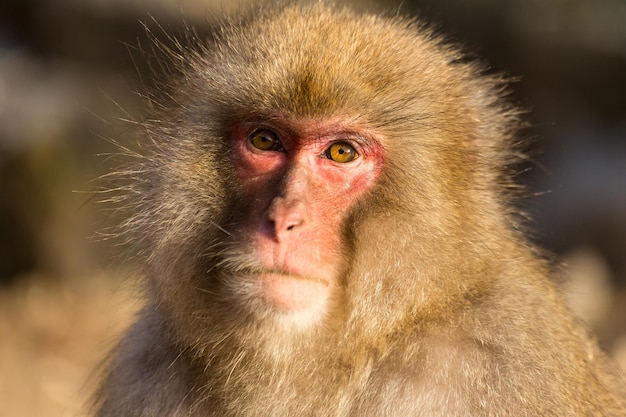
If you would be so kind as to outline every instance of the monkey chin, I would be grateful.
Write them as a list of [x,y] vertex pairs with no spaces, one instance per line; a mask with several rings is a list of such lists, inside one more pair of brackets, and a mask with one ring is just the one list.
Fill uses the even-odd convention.
[[292,274],[288,274],[277,272],[268,272],[257,277],[261,286],[261,295],[265,301],[279,311],[287,314],[305,311],[317,310],[325,305],[328,297],[329,287],[327,282],[318,278]]
[[263,318],[277,321],[280,326],[306,328],[320,322],[326,314],[329,307],[329,301],[331,294],[331,287],[330,282],[322,278],[297,274],[269,270],[254,274],[250,274],[240,277],[246,284],[238,289],[247,292],[246,297],[249,309],[257,315],[262,311]]

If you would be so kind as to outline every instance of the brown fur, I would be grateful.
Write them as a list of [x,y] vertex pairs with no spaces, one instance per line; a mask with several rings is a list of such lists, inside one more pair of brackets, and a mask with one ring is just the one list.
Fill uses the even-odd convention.
[[[144,155],[130,175],[134,214],[125,225],[140,238],[146,261],[147,305],[114,354],[109,372],[97,399],[99,416],[626,416],[625,398],[601,353],[565,308],[542,263],[516,230],[517,220],[510,207],[508,167],[513,160],[512,139],[519,125],[516,111],[502,101],[503,79],[482,75],[480,66],[462,60],[462,54],[413,21],[354,13],[318,4],[269,12],[246,24],[227,24],[213,44],[180,51],[182,77],[173,83],[171,96],[145,125],[149,140]],[[376,186],[355,205],[342,230],[347,264],[332,306],[321,322],[306,326],[278,320],[271,312],[251,313],[239,307],[223,289],[228,271],[246,262],[237,233],[241,204],[237,180],[229,161],[228,133],[235,121],[278,116],[290,119],[353,120],[384,137],[385,168]]]

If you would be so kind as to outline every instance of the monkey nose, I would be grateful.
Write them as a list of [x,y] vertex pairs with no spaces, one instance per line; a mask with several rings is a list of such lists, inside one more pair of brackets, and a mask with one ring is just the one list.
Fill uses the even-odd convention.
[[266,217],[273,229],[275,236],[279,240],[288,233],[302,226],[305,222],[306,206],[301,200],[288,200],[282,197],[277,197],[272,202],[266,213]]

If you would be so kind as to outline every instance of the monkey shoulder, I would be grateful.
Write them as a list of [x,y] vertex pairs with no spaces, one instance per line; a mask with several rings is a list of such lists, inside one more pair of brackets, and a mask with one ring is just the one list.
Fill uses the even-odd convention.
[[106,382],[96,397],[97,417],[108,417],[119,416],[132,417],[163,416],[176,417],[193,415],[190,411],[193,406],[190,394],[195,388],[190,386],[188,381],[193,381],[193,367],[187,357],[167,336],[172,333],[167,328],[158,311],[147,307],[140,313],[140,317],[129,330],[112,353],[108,373],[105,377]]
[[[399,379],[409,382],[413,396],[418,398],[414,406],[420,408],[414,415],[441,415],[440,410],[447,410],[445,415],[507,416],[509,410],[515,410],[515,415],[543,416],[626,415],[626,403],[616,393],[621,391],[619,379],[607,365],[608,361],[582,324],[571,315],[556,288],[546,277],[536,274],[532,276],[510,278],[514,281],[499,281],[483,294],[460,308],[449,321],[427,328],[420,337],[419,349],[412,348],[413,364],[406,367],[413,373]],[[594,402],[583,400],[594,397]],[[398,357],[407,357],[405,352]]]

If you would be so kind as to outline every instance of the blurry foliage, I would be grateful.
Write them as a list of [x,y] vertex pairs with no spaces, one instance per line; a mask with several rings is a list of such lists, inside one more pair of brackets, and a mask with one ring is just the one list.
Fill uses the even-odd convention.
[[38,261],[38,256],[42,251],[40,237],[46,220],[50,215],[50,205],[55,198],[47,192],[56,185],[44,174],[49,171],[53,171],[58,167],[51,159],[51,151],[42,147],[37,147],[29,152],[17,152],[7,156],[0,166],[0,188],[2,195],[0,202],[0,228],[3,232],[3,237],[0,241],[0,280],[5,281],[13,279],[17,276],[32,272],[42,266]]

